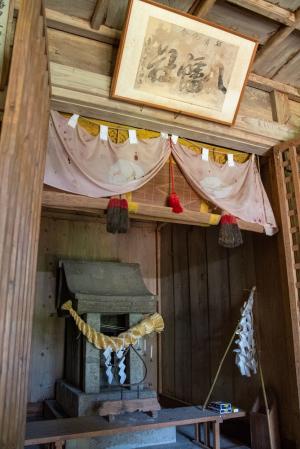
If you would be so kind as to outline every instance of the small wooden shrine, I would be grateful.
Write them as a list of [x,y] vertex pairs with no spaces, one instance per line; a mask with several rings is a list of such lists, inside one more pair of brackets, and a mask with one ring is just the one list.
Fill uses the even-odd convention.
[[300,449],[300,322],[299,309],[300,269],[300,0],[5,0],[0,2],[0,96],[1,118],[0,149],[0,449],[184,449],[206,448]]

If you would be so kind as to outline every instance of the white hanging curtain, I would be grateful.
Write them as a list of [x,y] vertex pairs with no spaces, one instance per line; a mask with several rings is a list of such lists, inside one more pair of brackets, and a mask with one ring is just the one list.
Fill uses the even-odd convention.
[[92,136],[79,126],[74,127],[68,126],[68,120],[57,112],[52,110],[50,120],[49,139],[44,182],[48,185],[70,192],[91,197],[107,197],[117,195],[136,190],[152,179],[164,165],[169,158],[171,150],[168,140],[160,137],[146,140],[139,140],[137,144],[131,144],[127,141],[120,144],[116,144],[109,140],[105,141],[100,140],[99,136]]
[[235,162],[233,166],[229,166],[228,163],[222,164],[217,163],[210,158],[204,160],[196,153],[177,142],[178,143],[172,145],[172,154],[184,175],[191,186],[197,193],[223,210],[242,220],[263,225],[267,234],[272,235],[277,231],[276,221],[268,198],[262,183],[255,161],[255,156],[253,155],[244,163],[239,163]]
[[245,163],[218,164],[208,157],[206,161],[195,152],[177,142],[161,137],[144,140],[140,140],[135,144],[131,144],[129,140],[123,143],[118,144],[92,136],[79,126],[72,127],[68,125],[68,120],[57,112],[51,112],[48,149],[44,182],[49,185],[66,191],[91,197],[108,197],[133,191],[140,188],[154,177],[162,168],[169,158],[171,152],[187,181],[196,192],[223,210],[242,220],[263,225],[267,234],[271,235],[277,231],[276,223],[271,206],[265,191],[253,156]]

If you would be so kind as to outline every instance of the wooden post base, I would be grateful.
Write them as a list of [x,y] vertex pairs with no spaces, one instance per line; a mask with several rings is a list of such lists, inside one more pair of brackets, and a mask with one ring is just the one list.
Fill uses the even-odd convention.
[[[211,422],[199,423],[195,424],[195,438],[193,441],[193,443],[204,449],[220,449],[220,427],[219,422],[215,422]],[[212,425],[213,437],[213,445],[211,445],[210,438],[210,424]],[[202,442],[201,437],[200,426],[203,425],[204,427],[204,439]]]

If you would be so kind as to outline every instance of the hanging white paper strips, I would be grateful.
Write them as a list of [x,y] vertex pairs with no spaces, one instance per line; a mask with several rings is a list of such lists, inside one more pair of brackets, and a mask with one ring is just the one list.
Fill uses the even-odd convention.
[[241,317],[238,328],[236,334],[238,338],[235,342],[239,348],[233,350],[236,354],[236,359],[235,361],[242,375],[245,376],[250,377],[252,373],[256,374],[257,370],[256,350],[255,345],[253,322],[253,308],[255,287],[253,287],[250,294],[248,300],[244,304],[241,310]]
[[117,357],[120,361],[118,365],[119,367],[119,378],[120,384],[124,384],[124,383],[126,379],[126,375],[125,371],[126,367],[124,361],[125,361],[124,350],[125,349],[122,349],[116,352]]
[[76,127],[78,122],[79,116],[78,114],[73,114],[68,121],[68,126],[72,127],[74,130]]
[[112,349],[108,347],[105,350],[103,353],[105,359],[106,373],[108,383],[111,384],[113,380],[112,365],[111,366]]
[[108,139],[108,126],[102,125],[100,127],[99,139],[105,141],[109,140]]

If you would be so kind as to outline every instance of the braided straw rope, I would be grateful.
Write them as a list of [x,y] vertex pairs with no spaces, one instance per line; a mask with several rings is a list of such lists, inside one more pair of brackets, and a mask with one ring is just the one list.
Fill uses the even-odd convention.
[[127,348],[130,345],[134,345],[138,340],[140,338],[153,332],[161,333],[164,329],[164,322],[162,316],[156,312],[144,319],[139,323],[128,330],[120,334],[116,337],[109,337],[102,333],[98,332],[84,321],[80,317],[72,307],[72,301],[68,301],[60,307],[64,310],[68,310],[70,314],[73,318],[78,328],[91,344],[93,344],[96,348],[101,349],[111,348],[115,352],[121,349]]

